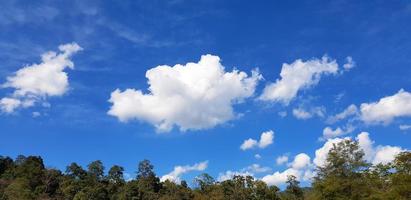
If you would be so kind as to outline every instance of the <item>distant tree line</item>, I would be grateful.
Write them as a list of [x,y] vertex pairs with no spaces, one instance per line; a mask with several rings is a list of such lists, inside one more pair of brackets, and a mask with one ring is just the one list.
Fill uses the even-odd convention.
[[136,178],[128,182],[124,178],[124,168],[116,165],[112,166],[105,175],[103,163],[98,160],[90,163],[86,169],[75,163],[71,163],[64,172],[59,170],[46,168],[41,157],[35,156],[19,156],[14,160],[9,157],[0,156],[0,200],[107,200],[242,200],[292,200],[315,199],[338,200],[348,199],[397,200],[411,200],[411,152],[404,152],[399,154],[392,163],[372,165],[364,160],[364,154],[355,141],[346,140],[335,145],[329,152],[325,166],[318,167],[311,187],[301,188],[295,176],[289,176],[285,190],[281,191],[277,186],[269,186],[261,180],[257,180],[250,176],[235,176],[229,180],[218,182],[208,174],[202,174],[194,179],[194,187],[189,187],[185,180],[178,184],[170,181],[160,182],[154,171],[154,167],[148,160],[144,160],[139,163]]

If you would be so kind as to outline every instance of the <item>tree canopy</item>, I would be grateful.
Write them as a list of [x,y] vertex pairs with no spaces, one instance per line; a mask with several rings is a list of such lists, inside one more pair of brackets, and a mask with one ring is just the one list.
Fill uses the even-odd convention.
[[364,160],[364,153],[355,141],[345,140],[335,145],[329,152],[324,166],[318,166],[311,187],[302,188],[296,176],[288,176],[284,192],[275,186],[269,186],[264,182],[251,176],[235,176],[228,180],[218,182],[211,176],[205,173],[195,177],[193,187],[189,187],[186,181],[176,183],[168,180],[161,182],[155,171],[154,167],[149,160],[143,160],[137,164],[137,176],[131,180],[124,180],[124,168],[117,165],[111,166],[106,175],[104,165],[100,160],[92,161],[85,169],[76,163],[71,163],[64,172],[51,168],[46,168],[41,157],[37,156],[18,156],[14,161],[11,157],[0,156],[0,200],[33,200],[37,199],[46,200],[138,200],[221,200],[282,200],[325,199],[330,200],[357,199],[406,200],[411,199],[411,152],[401,152],[392,163],[373,165]]

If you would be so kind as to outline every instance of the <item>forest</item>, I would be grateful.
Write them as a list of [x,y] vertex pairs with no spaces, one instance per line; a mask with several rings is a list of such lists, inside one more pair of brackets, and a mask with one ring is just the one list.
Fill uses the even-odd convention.
[[107,174],[102,162],[98,160],[90,163],[86,169],[76,163],[71,163],[64,172],[54,168],[46,168],[41,157],[37,156],[19,156],[15,159],[0,155],[0,200],[72,200],[181,200],[284,200],[323,199],[330,200],[355,199],[407,200],[411,199],[411,152],[403,152],[397,155],[393,162],[386,164],[371,165],[364,158],[364,153],[356,141],[346,140],[334,145],[328,154],[325,165],[316,169],[316,174],[312,181],[311,186],[302,188],[296,177],[289,175],[286,187],[282,190],[276,186],[269,186],[262,181],[251,177],[234,176],[232,179],[221,182],[216,181],[213,177],[205,173],[198,176],[193,180],[193,184],[189,186],[187,182],[176,183],[168,181],[161,182],[149,160],[143,160],[137,164],[137,175],[133,180],[124,180],[124,168],[116,165],[109,167]]

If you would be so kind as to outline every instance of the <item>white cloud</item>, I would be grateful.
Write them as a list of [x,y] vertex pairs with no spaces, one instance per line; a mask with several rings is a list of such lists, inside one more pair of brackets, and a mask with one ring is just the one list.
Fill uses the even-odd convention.
[[272,169],[268,167],[263,167],[258,164],[253,164],[243,169],[242,171],[247,171],[254,174],[260,173],[264,173],[269,171]]
[[208,166],[208,161],[202,161],[204,162],[197,163],[193,165],[177,166],[175,166],[173,171],[161,177],[161,182],[163,182],[167,180],[177,183],[180,183],[181,181],[181,176],[184,174],[194,171],[204,171]]
[[274,136],[274,132],[271,130],[264,132],[261,134],[260,140],[258,146],[261,148],[265,148],[271,144],[273,143]]
[[344,131],[339,127],[338,127],[334,130],[330,127],[325,127],[323,130],[323,136],[325,139],[332,138],[340,136],[344,134]]
[[299,119],[308,119],[312,117],[311,113],[308,112],[302,109],[298,108],[299,109],[293,109],[293,112],[292,112],[295,117]]
[[260,154],[256,154],[253,156],[257,159],[261,159],[262,156]]
[[375,151],[373,145],[374,145],[374,141],[372,141],[369,137],[369,133],[367,132],[361,132],[361,133],[357,135],[356,140],[357,140],[359,145],[364,152],[364,158],[368,161],[372,161],[375,155]]
[[299,59],[290,64],[284,63],[282,66],[281,72],[280,74],[281,78],[277,79],[275,83],[271,83],[266,86],[262,94],[259,99],[264,101],[279,102],[288,105],[290,101],[294,99],[297,95],[300,90],[307,89],[314,86],[318,84],[321,78],[321,76],[325,75],[334,74],[334,75],[338,74],[338,65],[335,60],[332,60],[326,56],[321,59],[314,59],[306,61],[305,62]]
[[302,108],[297,108],[293,109],[293,115],[298,119],[303,119],[303,120],[311,118],[315,116],[322,117],[324,117],[325,113],[326,112],[324,107],[314,107],[309,110],[308,111]]
[[[288,164],[289,168],[281,172],[277,171],[272,174],[264,176],[261,180],[265,182],[269,185],[281,185],[285,183],[288,175],[293,175],[297,177],[297,180],[301,180],[306,181],[310,180],[315,176],[314,166],[324,166],[329,152],[333,146],[333,145],[345,140],[351,140],[350,136],[344,138],[338,138],[328,139],[323,145],[323,146],[315,151],[315,157],[312,164],[308,155],[304,153],[301,153],[295,156],[294,161]],[[379,145],[375,147],[374,142],[369,138],[369,134],[366,132],[361,132],[356,138],[361,149],[363,150],[365,155],[364,158],[368,161],[374,164],[391,162],[399,153],[407,150],[400,147],[392,146],[386,145],[388,146]],[[279,157],[277,160],[277,164],[281,164],[287,162],[285,158]]]
[[257,147],[261,148],[265,148],[271,144],[273,143],[274,137],[274,133],[272,130],[268,130],[270,131],[263,132],[260,137],[260,139],[258,142],[255,140],[250,138],[244,141],[240,147],[240,149],[245,150],[251,149]]
[[357,137],[357,141],[358,141],[360,146],[363,150],[365,154],[365,159],[370,162],[374,164],[378,164],[380,163],[385,164],[394,160],[396,155],[397,155],[401,152],[406,151],[406,149],[402,149],[402,148],[397,146],[383,145],[379,145],[375,147],[374,148],[373,144],[376,143],[369,138],[369,133],[365,132],[361,132]]
[[291,168],[288,169],[282,172],[277,171],[272,174],[264,176],[261,180],[265,182],[266,184],[271,185],[276,185],[276,186],[284,184],[287,180],[287,178],[290,174],[298,178],[296,179],[300,179],[301,175],[301,171]]
[[377,102],[368,103],[364,103],[360,105],[361,114],[361,118],[365,123],[374,124],[382,123],[384,124],[388,124],[393,121],[394,118],[401,117],[407,117],[411,116],[411,93],[405,91],[402,89],[394,95],[382,98]]
[[[364,152],[364,159],[374,164],[377,164],[381,162],[385,164],[386,163],[392,161],[398,153],[405,150],[400,147],[379,145],[375,147],[373,142],[369,137],[369,133],[365,132],[361,132],[361,133],[357,135],[356,139],[360,147]],[[333,146],[333,144],[336,144],[344,140],[352,140],[348,137],[340,138],[328,139],[326,143],[320,148],[316,150],[315,155],[316,155],[313,161],[315,165],[320,166],[325,166],[328,153]]]
[[331,116],[327,119],[327,123],[334,123],[338,121],[342,120],[350,116],[353,116],[358,115],[358,107],[353,104],[349,105],[344,111],[333,116]]
[[107,114],[117,117],[120,121],[124,122],[135,119],[145,121],[155,125],[158,131],[170,131],[174,125],[179,126],[182,131],[190,129],[194,130],[210,128],[235,118],[235,114],[232,106],[253,95],[256,86],[261,76],[257,71],[252,71],[252,76],[248,76],[245,72],[234,70],[227,73],[221,64],[219,56],[207,55],[203,55],[198,63],[188,63],[184,65],[178,64],[172,67],[165,65],[158,66],[147,71],[146,76],[149,86],[149,93],[144,94],[141,90],[129,89],[122,91],[118,89],[112,92],[109,101],[112,105]]
[[292,168],[295,169],[301,169],[306,167],[311,163],[310,158],[307,154],[303,153],[299,153],[301,154],[296,155],[293,162],[291,164]]
[[348,56],[347,58],[346,56],[346,61],[347,61],[343,66],[343,67],[345,71],[349,71],[350,70],[356,66],[356,64],[353,60],[352,57]]
[[70,59],[71,55],[83,49],[78,44],[74,43],[62,45],[59,46],[60,53],[50,51],[41,55],[42,63],[26,66],[18,70],[14,75],[7,77],[7,81],[1,86],[5,88],[13,88],[14,92],[9,97],[5,97],[0,100],[0,105],[2,112],[11,113],[15,111],[15,109],[22,107],[29,107],[40,101],[44,101],[47,97],[63,95],[68,89],[69,84],[67,72],[63,71],[67,68],[74,69],[74,64]]
[[319,139],[324,140],[341,136],[353,132],[355,128],[353,126],[349,125],[344,128],[337,127],[337,128],[333,130],[331,127],[325,127],[323,130],[323,136]]
[[312,166],[310,161],[310,157],[306,154],[305,153],[301,153],[297,155],[296,155],[293,161],[290,165],[290,168],[287,169],[281,172],[277,171],[272,174],[266,175],[260,179],[269,185],[281,185],[286,183],[288,175],[293,175],[299,180],[307,180],[311,179],[314,172],[312,170]]
[[12,113],[16,108],[20,107],[22,103],[19,99],[5,97],[1,99],[0,100],[0,107],[2,111],[3,112],[8,113]]
[[387,145],[388,146],[378,146],[376,150],[375,156],[372,162],[374,164],[378,164],[380,163],[385,164],[393,161],[397,155],[405,150],[399,147],[395,146],[391,146]]
[[255,140],[250,138],[246,140],[245,140],[240,147],[240,149],[245,150],[253,148],[257,146],[258,146],[258,142]]
[[288,162],[288,156],[284,155],[277,157],[276,162],[277,165],[282,165]]
[[403,131],[411,129],[411,125],[403,124],[399,126],[399,129]]

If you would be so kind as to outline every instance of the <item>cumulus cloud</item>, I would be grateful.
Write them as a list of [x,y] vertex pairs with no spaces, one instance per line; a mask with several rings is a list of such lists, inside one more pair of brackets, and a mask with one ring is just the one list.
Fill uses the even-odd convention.
[[380,163],[385,164],[393,161],[397,155],[405,150],[399,147],[395,146],[391,146],[387,145],[388,146],[378,146],[375,151],[375,156],[372,162],[374,164],[378,164]]
[[208,161],[202,161],[204,162],[197,163],[193,165],[177,166],[175,166],[173,171],[163,176],[162,176],[160,180],[163,182],[167,180],[177,183],[180,183],[181,181],[181,176],[184,174],[194,171],[204,171],[208,166]]
[[263,132],[260,137],[260,140],[258,141],[251,138],[248,139],[244,141],[240,147],[240,149],[245,150],[251,149],[257,147],[261,148],[265,148],[271,144],[273,143],[274,137],[274,133],[272,130],[268,130],[270,131]]
[[292,168],[295,169],[301,169],[306,167],[311,163],[310,158],[307,154],[303,153],[299,153],[301,154],[296,155],[293,162],[291,164]]
[[287,180],[287,177],[291,175],[295,176],[298,179],[300,179],[301,175],[301,171],[291,168],[289,168],[284,171],[280,172],[281,171],[277,171],[272,174],[264,176],[261,180],[265,182],[266,184],[271,185],[276,185],[276,186],[284,184]]
[[291,175],[295,176],[298,180],[307,180],[311,179],[313,175],[313,171],[311,163],[310,158],[307,154],[303,153],[299,153],[301,154],[296,155],[292,163],[289,164],[290,168],[287,169],[281,172],[277,171],[272,174],[266,175],[260,179],[269,185],[280,185],[285,184],[286,181],[288,176]]
[[378,164],[380,163],[385,164],[394,160],[396,155],[398,155],[400,152],[407,151],[407,150],[397,146],[383,145],[379,145],[375,147],[374,146],[375,142],[370,139],[369,137],[369,133],[365,132],[361,132],[356,138],[359,143],[360,147],[364,150],[366,160],[374,164]]
[[348,126],[343,129],[343,128],[338,127],[335,129],[331,129],[333,128],[326,126],[323,130],[323,135],[320,139],[324,140],[337,137],[350,133],[354,130],[354,127],[352,126]]
[[358,115],[358,108],[354,104],[350,104],[345,110],[340,113],[337,114],[333,116],[328,117],[327,122],[331,124],[339,121],[351,116],[355,116]]
[[282,165],[288,162],[288,156],[284,155],[277,157],[276,160],[276,164],[278,165]]
[[64,95],[68,89],[69,85],[67,72],[63,71],[67,68],[74,69],[74,64],[70,59],[71,55],[83,49],[78,44],[74,43],[70,43],[68,44],[60,45],[59,48],[60,52],[51,51],[44,53],[41,57],[42,62],[39,64],[34,64],[21,68],[12,75],[7,77],[7,81],[1,86],[4,88],[13,88],[14,92],[10,96],[2,98],[0,101],[0,107],[3,113],[13,113],[16,109],[34,106],[37,103],[43,101],[48,97]]
[[324,117],[325,113],[326,112],[324,107],[314,107],[309,110],[306,110],[302,108],[297,108],[293,109],[292,114],[298,119],[306,120],[307,119],[311,118],[315,116],[322,117]]
[[381,98],[378,102],[366,103],[361,104],[360,108],[361,112],[361,118],[365,123],[374,124],[388,124],[392,122],[394,118],[401,117],[411,117],[411,93],[407,92],[402,89],[393,95]]
[[260,154],[256,154],[253,156],[257,159],[261,159],[262,156]]
[[240,149],[245,150],[247,150],[255,147],[258,146],[258,142],[255,140],[250,138],[246,140],[245,140],[240,147]]
[[207,55],[203,55],[198,63],[188,63],[184,65],[178,64],[172,67],[165,65],[158,66],[147,71],[146,76],[149,86],[149,93],[143,93],[143,91],[134,89],[127,89],[123,91],[117,89],[111,93],[111,97],[108,101],[113,104],[107,114],[117,117],[120,121],[124,122],[135,119],[148,122],[154,125],[158,131],[170,131],[174,125],[178,126],[182,131],[190,129],[194,130],[210,128],[228,121],[232,119],[236,116],[233,110],[233,105],[241,102],[246,98],[251,97],[254,93],[255,88],[261,76],[255,69],[250,77],[244,72],[236,70],[230,72],[226,72],[220,61],[219,56]]
[[[369,133],[365,132],[362,132],[355,138],[358,143],[360,147],[364,152],[364,158],[369,162],[375,164],[382,163],[384,164],[393,160],[398,153],[406,150],[396,146],[382,145],[374,146],[374,141],[370,140]],[[338,143],[344,140],[351,140],[350,136],[343,138],[338,138],[328,139],[322,147],[316,150],[315,157],[313,161],[315,165],[320,166],[324,166],[326,163],[327,156],[333,145]]]
[[290,101],[294,99],[297,95],[299,91],[310,88],[318,84],[322,76],[331,74],[334,75],[338,74],[338,65],[335,60],[331,60],[329,57],[325,56],[320,59],[314,59],[306,61],[299,59],[290,64],[284,63],[281,70],[280,74],[281,78],[277,79],[275,83],[271,83],[266,86],[262,94],[259,98],[260,100],[267,101],[283,103],[283,104],[288,105]]
[[[312,164],[310,158],[306,153],[301,153],[295,156],[293,161],[288,164],[289,168],[283,171],[277,171],[272,174],[268,174],[260,179],[270,185],[281,185],[285,183],[287,179],[287,176],[292,175],[296,176],[297,180],[301,180],[305,181],[310,180],[314,177],[315,173],[314,168],[316,165],[321,167],[326,165],[328,153],[333,147],[333,145],[341,142],[345,140],[353,140],[349,137],[345,137],[343,138],[336,138],[328,139],[320,148],[315,151],[315,157]],[[376,164],[382,163],[385,164],[394,160],[395,156],[402,152],[407,150],[397,146],[381,145],[375,146],[373,141],[369,138],[369,133],[363,132],[359,134],[355,139],[358,143],[360,147],[364,152],[364,159],[371,163]],[[285,158],[279,157],[277,159],[277,163],[283,163],[287,162]]]

